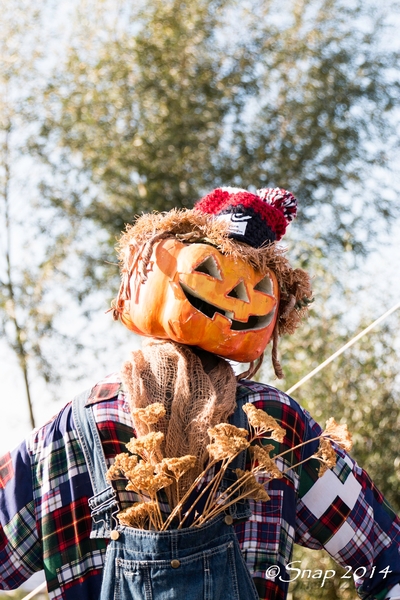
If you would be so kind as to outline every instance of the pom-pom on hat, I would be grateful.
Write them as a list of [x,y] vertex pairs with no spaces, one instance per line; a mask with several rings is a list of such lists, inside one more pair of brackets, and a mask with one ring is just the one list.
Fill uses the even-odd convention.
[[259,248],[273,242],[281,240],[286,231],[286,227],[295,217],[297,213],[297,201],[291,192],[278,188],[266,188],[258,190],[256,195],[241,188],[223,187],[214,190],[203,198],[195,205],[195,209],[203,213],[214,215],[216,218],[228,221],[230,237],[246,243],[255,248]]

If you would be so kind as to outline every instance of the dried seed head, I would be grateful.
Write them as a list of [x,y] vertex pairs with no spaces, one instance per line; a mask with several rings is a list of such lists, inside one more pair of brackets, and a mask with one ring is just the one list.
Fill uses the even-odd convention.
[[238,453],[244,450],[250,446],[249,442],[242,437],[227,437],[225,438],[217,438],[215,442],[208,445],[207,444],[207,448],[210,458],[217,461],[234,457]]
[[256,501],[268,501],[271,499],[270,498],[267,492],[264,487],[261,483],[257,483],[253,490],[247,497],[252,499]]
[[117,517],[121,525],[141,529],[147,528],[147,524],[152,517],[154,518],[157,514],[157,504],[153,501],[136,503],[119,513]]
[[253,458],[257,461],[259,466],[263,471],[267,473],[271,479],[276,478],[282,478],[283,474],[276,465],[275,460],[270,457],[269,453],[275,446],[269,445],[263,447],[257,446],[251,446],[251,451]]
[[323,433],[323,437],[328,437],[338,445],[338,446],[347,451],[350,451],[353,445],[351,432],[349,432],[346,424],[339,424],[331,417],[326,423],[326,427]]
[[320,478],[328,470],[336,465],[337,457],[336,453],[328,439],[321,436],[318,451],[310,458],[315,458],[321,462],[318,475]]
[[239,428],[233,425],[226,423],[220,423],[215,426],[207,431],[211,441],[216,440],[220,438],[231,437],[240,437],[246,439],[248,436],[248,431],[243,428]]
[[140,462],[134,469],[127,474],[129,481],[128,485],[126,486],[126,490],[138,493],[144,493],[149,495],[152,497],[161,489],[166,487],[172,484],[173,479],[164,473],[154,473],[154,466],[144,462]]
[[131,411],[132,416],[137,419],[148,425],[156,424],[160,419],[164,417],[166,413],[165,407],[160,403],[153,403],[144,408],[133,408]]
[[126,485],[126,490],[130,491],[134,491],[138,493],[142,491],[147,491],[149,486],[151,485],[152,478],[154,477],[154,469],[153,465],[143,462],[139,462],[134,469],[129,472],[129,482],[127,486]]
[[221,423],[212,428],[208,429],[208,434],[212,443],[207,446],[207,449],[212,460],[220,460],[233,457],[239,452],[249,447],[249,442],[247,441],[248,431],[245,429],[236,427],[227,423]]
[[196,456],[190,455],[185,455],[187,456],[172,458],[165,458],[159,463],[155,466],[157,471],[166,473],[170,472],[176,480],[179,480],[181,476],[196,465],[197,460]]
[[275,419],[262,410],[258,409],[251,403],[248,403],[243,406],[243,410],[247,415],[249,423],[254,429],[257,435],[268,434],[270,438],[281,443],[285,437],[286,431],[278,423]]
[[240,487],[239,496],[243,498],[250,498],[257,501],[269,501],[270,498],[262,483],[258,483],[253,473],[249,471],[244,471],[240,469],[234,469],[240,483],[242,479],[244,483]]
[[148,492],[149,495],[153,497],[158,491],[164,488],[169,486],[173,483],[173,479],[164,473],[156,473],[153,477],[149,479],[146,489],[144,487],[143,489]]
[[138,461],[137,456],[133,456],[127,453],[123,453],[116,455],[113,465],[106,471],[106,478],[109,480],[114,480],[123,478],[128,476],[125,474],[130,471],[137,465]]
[[164,438],[164,434],[161,432],[151,432],[147,434],[138,438],[132,438],[126,445],[129,451],[142,457],[146,457],[152,453],[159,448]]

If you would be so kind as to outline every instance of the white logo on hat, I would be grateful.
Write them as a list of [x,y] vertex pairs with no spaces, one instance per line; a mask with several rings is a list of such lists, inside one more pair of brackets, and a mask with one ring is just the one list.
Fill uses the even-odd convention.
[[229,214],[218,215],[216,218],[224,221],[228,223],[228,231],[231,233],[239,234],[244,236],[245,234],[248,222],[253,217],[250,215],[246,215],[242,213],[233,213]]

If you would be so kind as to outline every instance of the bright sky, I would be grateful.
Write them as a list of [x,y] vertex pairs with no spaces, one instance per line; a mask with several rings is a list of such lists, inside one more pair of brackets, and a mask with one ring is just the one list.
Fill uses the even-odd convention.
[[[120,324],[113,321],[109,315],[101,313],[99,317],[99,329],[102,329],[109,340],[109,344],[100,361],[88,358],[88,353],[82,352],[82,358],[87,366],[86,375],[78,381],[68,374],[68,366],[66,364],[65,375],[56,391],[59,398],[56,402],[53,395],[45,386],[39,377],[32,379],[33,407],[36,424],[40,426],[53,416],[68,402],[77,394],[91,387],[98,381],[111,372],[118,371],[123,362],[128,358],[130,351],[140,348],[140,338],[124,329]],[[12,449],[29,434],[31,430],[24,385],[16,358],[2,339],[0,343],[0,375],[3,390],[2,415],[0,422],[0,455]]]

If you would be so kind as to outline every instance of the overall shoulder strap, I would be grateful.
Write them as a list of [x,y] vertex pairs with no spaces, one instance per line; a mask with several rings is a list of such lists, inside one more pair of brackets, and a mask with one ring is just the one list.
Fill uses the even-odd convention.
[[85,459],[93,489],[94,495],[88,500],[93,522],[91,537],[109,538],[113,525],[113,516],[120,510],[116,492],[110,483],[106,479],[105,475],[107,467],[101,442],[94,417],[92,405],[86,405],[90,390],[74,398],[72,405],[72,409],[75,426],[78,437]]
[[[237,476],[234,470],[237,469],[245,470],[247,455],[247,451],[245,450],[236,457],[227,471],[222,482],[222,489],[226,489],[237,480]],[[229,418],[229,422],[233,425],[240,428],[248,429],[247,414],[241,409],[246,402],[246,396],[237,394],[237,406],[234,412]],[[236,520],[248,519],[251,515],[248,499],[243,499],[230,506],[229,509],[231,516]]]

